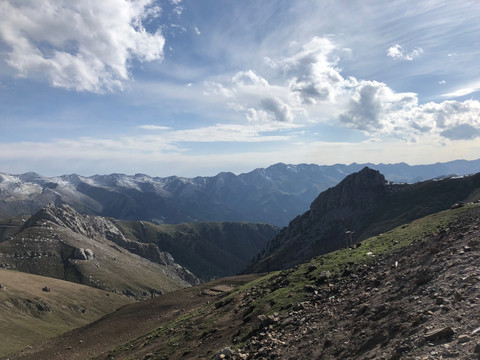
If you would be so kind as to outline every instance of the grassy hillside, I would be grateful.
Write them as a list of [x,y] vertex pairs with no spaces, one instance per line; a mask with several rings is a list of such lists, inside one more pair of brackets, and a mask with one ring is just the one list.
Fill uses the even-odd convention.
[[[365,240],[354,248],[342,249],[313,259],[309,262],[281,272],[274,272],[248,282],[246,277],[222,279],[202,286],[177,291],[145,303],[125,307],[117,314],[112,314],[106,319],[57,339],[49,344],[23,352],[23,359],[57,359],[65,355],[64,349],[70,347],[69,359],[85,358],[87,353],[77,342],[101,333],[101,345],[96,346],[92,339],[91,356],[97,359],[193,359],[210,359],[218,351],[229,345],[237,355],[264,343],[291,351],[307,351],[314,346],[326,350],[331,358],[355,358],[350,348],[343,346],[348,339],[357,342],[360,353],[391,346],[386,339],[397,336],[408,338],[407,332],[413,330],[422,339],[428,329],[422,322],[431,327],[450,314],[434,308],[436,299],[429,296],[441,285],[433,284],[427,289],[426,284],[444,271],[455,270],[447,279],[464,276],[455,272],[456,256],[467,264],[476,256],[472,241],[478,234],[479,205],[469,205],[459,209],[443,211],[401,226],[383,234]],[[402,310],[412,308],[412,320],[415,325],[410,325],[410,317],[405,318],[406,323],[384,335],[376,335],[376,324],[383,326],[384,322],[379,323],[379,305],[404,299],[407,295],[412,297]],[[342,333],[332,330],[352,311],[361,319],[371,321],[360,330],[351,322],[344,339]],[[299,327],[318,312],[322,315],[312,325],[325,327],[322,333],[306,328],[304,332],[282,333],[282,329]],[[275,336],[296,339],[291,348],[266,335],[277,323],[278,331]],[[453,299],[466,299],[469,293],[459,288],[452,295]],[[427,354],[432,350],[424,341],[404,351],[425,347]],[[445,250],[451,255],[434,258],[436,252]],[[131,327],[138,323],[145,323],[149,326],[135,330]],[[373,306],[369,301],[378,294],[383,294]],[[295,347],[304,337],[307,342],[301,349]],[[342,340],[336,343],[322,336],[335,337]],[[469,322],[461,325],[462,329],[474,324]],[[123,330],[106,332],[107,327]],[[384,279],[388,272],[391,278],[388,282]],[[254,358],[261,356],[257,348]],[[347,313],[335,313],[337,308]],[[439,261],[430,269],[433,260]],[[380,316],[387,316],[389,312],[384,311]],[[466,258],[466,254],[472,254],[472,259]],[[362,307],[362,300],[369,304]],[[398,272],[393,271],[399,263]],[[357,295],[348,295],[357,290]],[[419,269],[427,271],[425,276]],[[415,287],[413,294],[409,288]],[[415,320],[418,312],[420,320]],[[311,317],[305,310],[311,311]],[[55,355],[60,351],[62,356]]]
[[[90,287],[56,279],[8,270],[0,269],[0,356],[16,351],[27,345],[58,335],[62,333],[87,324],[122,306],[133,302],[130,298],[117,294],[110,293]],[[50,288],[49,292],[43,291],[42,288]]]
[[147,243],[155,243],[163,251],[167,251],[172,254],[176,262],[186,267],[196,275],[204,280],[229,276],[239,273],[245,266],[249,260],[261,250],[267,241],[277,234],[279,228],[266,224],[234,223],[229,222],[219,223],[191,223],[175,225],[156,225],[146,222],[140,222],[116,221],[115,223],[124,234],[128,238]]

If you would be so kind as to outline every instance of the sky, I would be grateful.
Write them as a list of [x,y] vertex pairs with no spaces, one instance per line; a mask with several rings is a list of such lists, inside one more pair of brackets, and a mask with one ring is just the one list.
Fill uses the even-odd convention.
[[75,173],[83,175],[118,173],[158,176],[211,176],[223,171],[241,173],[280,162],[293,164],[308,163],[327,165],[338,163],[391,163],[426,164],[462,159],[472,160],[480,157],[480,1],[340,0],[241,0],[0,0],[0,172],[18,174],[33,171],[45,176]]

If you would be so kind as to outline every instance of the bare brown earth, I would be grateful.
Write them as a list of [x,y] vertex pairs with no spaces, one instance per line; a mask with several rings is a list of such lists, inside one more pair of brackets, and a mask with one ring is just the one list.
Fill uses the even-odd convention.
[[[169,293],[153,299],[136,303],[118,310],[89,325],[70,332],[32,348],[27,348],[9,359],[36,359],[41,360],[68,359],[113,358],[109,356],[109,352],[131,340],[153,331],[205,305],[212,304],[227,294],[235,288],[260,276],[258,275],[247,275],[245,276],[226,278],[203,285]],[[226,318],[215,325],[223,329],[215,331],[218,341],[213,340],[200,345],[196,352],[206,354],[212,351],[212,347],[217,348],[229,344],[233,333],[237,330],[232,327],[228,330],[230,326],[230,319]],[[154,347],[159,346],[159,341],[163,346],[177,348],[181,354],[185,353],[180,346],[171,344],[173,337],[168,335],[155,338]],[[133,355],[126,351],[113,357],[116,358],[138,358],[139,354]],[[200,328],[193,329],[201,344],[200,334]],[[151,349],[147,346],[143,346],[139,350],[143,353]],[[128,345],[127,350],[132,348]]]
[[94,323],[22,352],[10,359],[266,359],[410,359],[414,360],[453,359],[480,359],[480,206],[469,206],[465,209],[449,210],[429,220],[423,219],[382,235],[357,247],[313,259],[308,263],[255,280],[254,276],[230,278],[167,294],[159,298],[127,306]]

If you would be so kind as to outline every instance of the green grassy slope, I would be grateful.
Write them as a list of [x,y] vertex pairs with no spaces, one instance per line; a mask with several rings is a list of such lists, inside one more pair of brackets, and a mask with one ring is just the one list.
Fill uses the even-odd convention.
[[[46,339],[89,323],[122,306],[134,302],[130,298],[120,295],[65,281],[14,271],[0,269],[0,283],[2,287],[0,291],[0,356],[8,354],[34,342]],[[51,290],[48,292],[41,290],[46,286]]]

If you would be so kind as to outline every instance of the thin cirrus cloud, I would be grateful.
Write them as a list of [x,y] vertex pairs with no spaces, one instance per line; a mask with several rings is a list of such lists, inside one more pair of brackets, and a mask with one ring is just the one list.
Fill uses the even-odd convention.
[[7,46],[5,62],[15,70],[18,77],[46,78],[52,86],[73,90],[99,93],[120,89],[125,81],[130,78],[129,63],[134,59],[141,61],[159,61],[163,59],[165,39],[159,31],[150,33],[145,30],[143,23],[159,16],[161,9],[151,0],[128,1],[124,0],[108,0],[92,2],[72,2],[68,0],[52,0],[25,2],[10,0],[0,1],[0,38]]
[[476,82],[478,83],[471,84],[465,87],[463,87],[452,92],[444,94],[441,96],[448,98],[454,98],[466,96],[476,92],[480,91],[480,82]]

